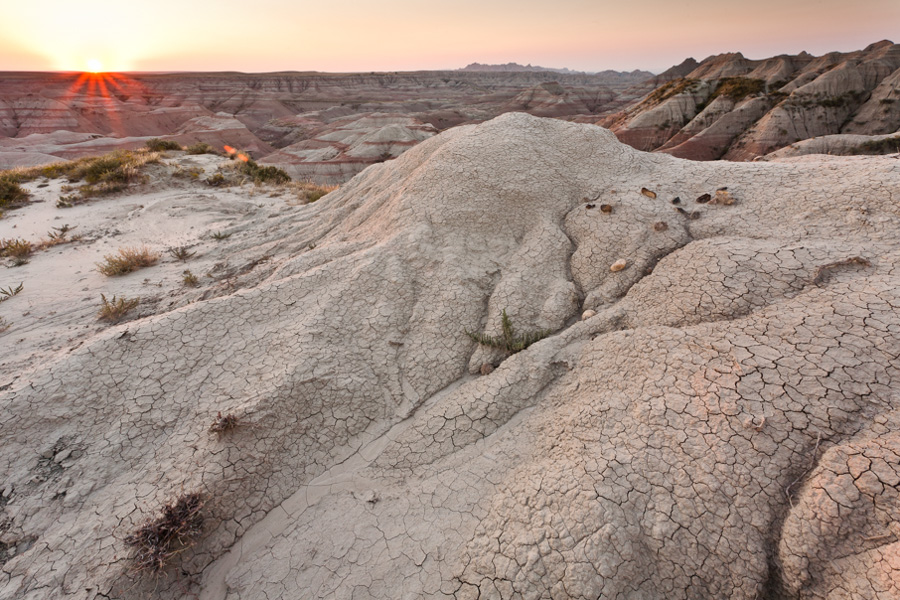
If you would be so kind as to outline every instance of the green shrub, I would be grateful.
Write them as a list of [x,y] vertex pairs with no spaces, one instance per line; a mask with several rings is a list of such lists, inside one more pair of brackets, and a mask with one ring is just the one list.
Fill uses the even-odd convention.
[[278,185],[287,183],[291,181],[290,176],[283,170],[274,166],[260,166],[251,159],[240,164],[238,171],[251,179],[255,184],[259,185],[265,183],[269,183]]
[[867,141],[850,149],[848,153],[856,155],[874,155],[883,154],[900,153],[900,136],[885,138],[878,140]]
[[24,190],[14,178],[4,176],[0,173],[0,208],[21,206],[27,202],[30,195],[28,191]]
[[220,154],[214,147],[209,144],[205,142],[199,142],[186,147],[185,150],[188,155],[194,155],[209,154],[218,155]]
[[156,152],[168,151],[169,150],[179,151],[183,149],[180,143],[173,140],[164,140],[157,138],[152,138],[145,143],[146,148],[151,151]]

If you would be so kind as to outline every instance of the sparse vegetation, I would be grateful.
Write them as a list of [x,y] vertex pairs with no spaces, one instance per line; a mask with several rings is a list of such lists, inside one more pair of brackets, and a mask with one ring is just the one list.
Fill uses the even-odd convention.
[[112,299],[108,299],[101,293],[101,307],[97,314],[98,320],[106,321],[112,323],[118,322],[127,313],[139,305],[140,299],[138,298],[129,299],[124,297],[118,298],[114,295]]
[[195,255],[195,253],[189,251],[188,246],[179,246],[179,247],[168,248],[168,253],[174,258],[182,262],[186,262],[187,260]]
[[193,274],[190,270],[185,270],[183,273],[183,285],[190,287],[197,287],[199,284],[199,280],[197,276]]
[[252,180],[256,185],[267,184],[265,183],[278,185],[285,184],[291,181],[290,176],[283,170],[274,166],[259,166],[254,160],[248,160],[239,164],[238,171]]
[[314,202],[331,192],[338,189],[339,185],[323,185],[312,183],[313,182],[294,182],[290,184],[290,189],[296,193],[297,204],[306,204]]
[[761,94],[765,91],[766,87],[764,80],[740,77],[727,77],[720,80],[712,94],[702,103],[697,106],[697,113],[701,112],[702,110],[720,96],[726,96],[735,102],[739,102],[748,96]]
[[195,542],[203,527],[203,509],[206,499],[202,493],[196,492],[182,495],[175,501],[164,506],[160,514],[139,527],[124,540],[126,544],[135,549],[132,558],[137,571],[159,572],[169,565],[177,555],[191,547]]
[[183,149],[181,145],[173,140],[165,140],[157,138],[153,138],[144,143],[147,149],[154,152],[161,152],[170,150],[179,151]]
[[0,208],[12,208],[24,205],[28,201],[30,194],[24,189],[12,178],[4,175],[9,172],[0,172]]
[[210,234],[212,239],[219,241],[221,241],[231,237],[232,233],[227,233],[223,231],[217,231]]
[[73,241],[77,241],[81,237],[77,236],[68,239],[68,232],[76,228],[77,227],[72,227],[67,224],[65,224],[60,227],[53,227],[49,233],[48,231],[48,238],[40,243],[40,249],[44,249]]
[[203,169],[198,167],[186,168],[179,166],[172,172],[172,177],[186,179],[197,180],[204,173]]
[[158,261],[160,254],[145,247],[126,247],[118,249],[117,254],[108,255],[104,257],[104,262],[97,264],[99,271],[103,274],[109,276],[116,276],[123,275],[141,268],[152,266]]
[[21,282],[17,287],[13,288],[12,286],[5,288],[0,288],[0,302],[3,302],[19,294],[24,288]]
[[645,103],[649,105],[659,104],[672,97],[681,93],[695,91],[700,83],[698,79],[684,78],[681,78],[668,82],[649,95]]
[[883,138],[879,140],[874,140],[868,141],[849,149],[849,153],[855,155],[874,155],[883,154],[900,153],[900,135],[895,137]]
[[500,349],[512,354],[523,350],[532,344],[548,336],[551,332],[548,330],[538,330],[522,334],[516,333],[510,319],[507,314],[504,308],[501,314],[501,321],[502,333],[498,336],[493,336],[465,331],[468,336],[479,344]]
[[189,155],[194,155],[209,154],[218,155],[220,154],[214,147],[209,144],[205,142],[200,142],[190,145],[185,148],[185,152]]
[[32,243],[24,239],[15,238],[13,239],[0,239],[0,257],[7,257],[17,259],[26,259],[34,252],[34,247]]
[[208,185],[212,187],[220,187],[232,184],[231,183],[221,172],[217,172],[206,179],[205,182]]

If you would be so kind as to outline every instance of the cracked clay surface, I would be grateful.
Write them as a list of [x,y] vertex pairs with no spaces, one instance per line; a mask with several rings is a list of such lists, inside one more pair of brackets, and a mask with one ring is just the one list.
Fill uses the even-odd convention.
[[[316,245],[275,261],[267,278],[252,287],[110,328],[0,392],[0,599],[182,598],[194,594],[205,600],[434,598],[877,599],[900,598],[900,246],[900,162],[886,157],[753,163],[696,163],[634,151],[600,128],[509,113],[485,124],[452,129],[409,150],[399,159],[369,168],[338,191],[282,220],[266,239]],[[196,489],[207,494],[202,537],[159,577],[131,572],[125,537],[177,495]],[[549,329],[553,334],[511,358],[474,344],[465,331],[499,333],[502,309],[520,330]],[[236,414],[240,425],[223,436],[206,431],[217,412]],[[725,187],[733,203],[697,203],[695,199]]]

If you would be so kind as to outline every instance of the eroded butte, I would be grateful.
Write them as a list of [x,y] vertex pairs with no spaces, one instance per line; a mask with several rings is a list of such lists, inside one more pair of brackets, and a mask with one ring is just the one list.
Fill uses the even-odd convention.
[[[757,163],[700,163],[636,151],[598,127],[510,113],[483,124],[450,129],[365,172],[318,202],[250,222],[239,241],[241,252],[263,247],[272,257],[266,276],[239,291],[151,315],[92,335],[77,348],[23,371],[0,392],[1,547],[22,547],[0,567],[2,599],[184,597],[192,592],[207,600],[307,598],[896,598],[900,593],[900,404],[896,391],[900,382],[900,162],[887,156]],[[207,494],[202,537],[160,576],[133,575],[125,538],[165,503],[195,489]],[[519,330],[550,329],[553,334],[509,358],[475,344],[465,332],[499,333],[504,309]],[[220,437],[207,430],[217,412],[237,415],[243,425]]]

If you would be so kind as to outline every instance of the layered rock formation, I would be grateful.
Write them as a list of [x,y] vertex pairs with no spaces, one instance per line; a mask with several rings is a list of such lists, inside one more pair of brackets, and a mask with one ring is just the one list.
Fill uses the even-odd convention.
[[762,60],[748,60],[739,53],[713,56],[698,64],[686,62],[660,77],[659,86],[636,104],[600,122],[615,132],[619,139],[641,150],[656,150],[684,158],[707,160],[722,158],[730,160],[750,160],[801,140],[833,134],[889,134],[900,128],[900,46],[884,40],[859,52],[833,53],[818,58],[805,53]]
[[[583,117],[592,120],[627,103],[647,90],[630,88],[647,78],[647,72],[582,74],[531,71],[505,72],[436,71],[432,72],[352,74],[300,73],[243,74],[237,73],[133,74],[82,75],[72,74],[6,73],[0,80],[0,137],[4,153],[23,153],[23,156],[0,156],[0,168],[27,163],[29,153],[40,163],[42,153],[64,159],[119,148],[130,149],[153,137],[206,142],[220,148],[224,144],[250,151],[259,159],[282,147],[286,168],[327,181],[347,179],[370,163],[339,145],[331,160],[311,160],[318,164],[298,166],[307,151],[323,148],[320,137],[347,125],[335,120],[362,119],[371,114],[388,113],[420,132],[426,124],[439,131],[462,123],[479,122],[512,110],[565,118]],[[396,155],[400,148],[421,134],[398,130],[394,139],[385,131],[377,143],[386,146],[378,153]],[[54,147],[54,142],[67,139],[70,133],[95,135],[87,146]],[[33,134],[51,134],[64,136],[35,150]]]
[[285,147],[265,157],[261,162],[279,166],[295,178],[326,183],[339,183],[345,181],[372,164],[395,158],[413,146],[437,133],[433,126],[410,117],[387,113],[371,113],[332,121],[320,126],[314,119],[322,113],[299,115],[296,119],[278,121],[274,125],[306,127],[307,139]]
[[[207,260],[266,255],[265,269],[243,290],[174,308],[90,336],[60,328],[59,337],[86,336],[51,360],[0,374],[0,477],[2,495],[0,599],[183,597],[195,593],[204,599],[361,598],[895,598],[900,592],[900,469],[898,264],[900,162],[883,157],[760,163],[697,163],[631,149],[600,128],[509,113],[482,125],[458,127],[427,140],[392,161],[373,166],[314,205],[272,211],[247,202],[237,226]],[[131,572],[127,537],[167,504],[196,491],[205,495],[201,536],[159,576]],[[466,332],[500,333],[503,312],[521,333],[545,328],[551,335],[511,357],[476,344]],[[0,307],[15,324],[4,336],[20,339],[33,327],[18,296]],[[236,426],[222,435],[208,431],[217,414],[236,416]],[[42,326],[79,316],[77,304],[62,314],[40,312]],[[190,206],[191,193],[157,210]]]

